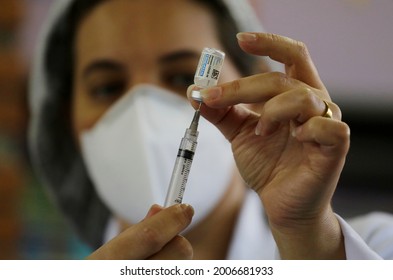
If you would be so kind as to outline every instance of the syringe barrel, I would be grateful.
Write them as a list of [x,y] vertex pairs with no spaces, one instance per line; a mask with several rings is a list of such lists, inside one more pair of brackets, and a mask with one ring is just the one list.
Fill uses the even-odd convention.
[[182,203],[183,196],[185,191],[186,185],[197,144],[197,140],[198,132],[193,132],[189,129],[187,129],[184,136],[181,141],[177,156],[173,170],[167,194],[164,205],[164,207],[168,207],[175,204]]

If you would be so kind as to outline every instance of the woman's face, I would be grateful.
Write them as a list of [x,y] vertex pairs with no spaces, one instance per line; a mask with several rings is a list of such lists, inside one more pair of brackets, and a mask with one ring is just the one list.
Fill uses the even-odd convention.
[[[193,78],[198,62],[201,50],[205,47],[224,49],[217,37],[217,33],[212,15],[207,8],[192,1],[180,0],[165,0],[165,4],[160,0],[110,0],[102,3],[93,9],[82,21],[76,35],[74,57],[75,61],[72,109],[73,126],[74,134],[77,138],[83,130],[90,128],[115,101],[132,87],[141,83],[148,83],[163,87],[184,96],[189,85],[193,83]],[[231,60],[227,57],[221,75],[221,81],[227,81],[235,79],[240,76]]]

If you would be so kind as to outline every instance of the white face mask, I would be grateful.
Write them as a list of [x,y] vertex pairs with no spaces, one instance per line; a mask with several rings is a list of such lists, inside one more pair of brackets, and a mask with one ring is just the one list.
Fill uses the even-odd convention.
[[[133,224],[143,219],[151,205],[155,203],[163,205],[181,139],[193,116],[194,110],[185,99],[173,93],[151,85],[139,85],[126,94],[110,108],[92,129],[82,134],[82,153],[90,176],[100,197],[115,216],[122,218]],[[195,213],[192,224],[194,225],[205,218],[222,197],[230,182],[234,165],[230,144],[212,124],[200,118],[198,144],[182,202],[190,204],[194,207]]]

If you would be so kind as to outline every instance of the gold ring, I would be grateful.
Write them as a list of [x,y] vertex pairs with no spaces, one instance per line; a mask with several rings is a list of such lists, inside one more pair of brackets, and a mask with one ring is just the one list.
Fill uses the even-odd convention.
[[328,104],[324,99],[323,101],[325,105],[325,109],[323,115],[322,113],[322,117],[329,118],[331,119],[333,116],[333,114]]

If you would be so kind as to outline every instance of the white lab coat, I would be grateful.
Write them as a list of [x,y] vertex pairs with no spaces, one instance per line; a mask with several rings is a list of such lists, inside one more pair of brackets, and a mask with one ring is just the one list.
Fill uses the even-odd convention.
[[[280,259],[279,253],[271,232],[262,206],[258,197],[253,191],[249,191],[247,195],[234,230],[233,238],[228,251],[227,259],[234,260],[248,259],[263,260]],[[345,221],[341,217],[337,215],[343,233],[347,258],[350,260],[362,260],[393,259],[393,215],[375,212],[370,214]],[[114,219],[111,219],[104,237],[107,242],[119,233],[119,226]]]

